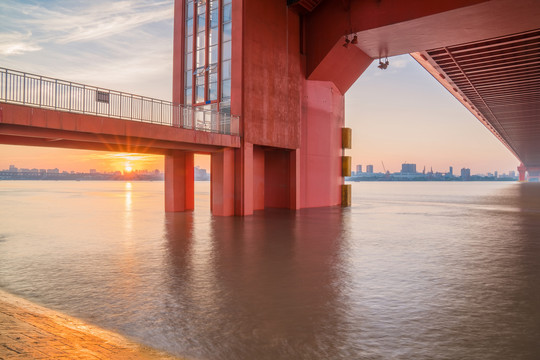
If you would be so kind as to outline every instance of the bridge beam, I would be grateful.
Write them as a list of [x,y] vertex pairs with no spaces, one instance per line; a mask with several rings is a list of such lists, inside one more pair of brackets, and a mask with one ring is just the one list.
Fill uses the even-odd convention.
[[194,153],[186,151],[170,151],[165,157],[165,212],[177,212],[193,210],[194,206]]

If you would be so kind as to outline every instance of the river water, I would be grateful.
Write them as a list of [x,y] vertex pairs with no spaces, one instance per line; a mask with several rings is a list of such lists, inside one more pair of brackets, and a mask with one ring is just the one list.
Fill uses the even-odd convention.
[[540,184],[435,182],[421,183],[378,182],[353,184],[353,207],[344,209],[337,207],[297,211],[269,210],[245,218],[209,216],[209,183],[196,183],[196,211],[187,213],[165,214],[161,182],[87,182],[1,181],[0,186],[0,287],[10,292],[118,332],[152,346],[192,359],[540,359]]

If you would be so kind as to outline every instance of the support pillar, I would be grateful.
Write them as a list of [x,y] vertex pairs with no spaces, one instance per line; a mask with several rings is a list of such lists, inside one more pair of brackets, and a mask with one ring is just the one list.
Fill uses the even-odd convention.
[[521,163],[518,167],[517,169],[519,174],[519,181],[522,182],[526,181],[526,174],[527,168]]
[[289,194],[290,198],[290,209],[297,210],[301,208],[300,185],[300,151],[301,150],[297,149],[290,152],[290,158],[289,163],[290,169],[289,173],[290,179],[289,185],[290,184]]
[[254,206],[253,195],[253,176],[254,172],[253,163],[253,144],[248,142],[244,142],[241,148],[235,150],[235,166],[234,170],[235,174],[235,180],[234,184],[235,190],[235,215],[245,216],[246,215],[252,215]]
[[235,150],[226,148],[219,152],[213,153],[211,155],[211,210],[213,215],[220,216],[230,216],[234,215],[235,205]]
[[180,212],[188,210],[193,210],[194,206],[194,153],[185,151],[172,151],[165,156],[165,212]]

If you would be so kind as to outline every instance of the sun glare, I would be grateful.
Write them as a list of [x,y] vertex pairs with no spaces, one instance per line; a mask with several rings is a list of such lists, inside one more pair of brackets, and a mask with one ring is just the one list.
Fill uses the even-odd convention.
[[125,165],[125,172],[131,172],[133,170],[131,166],[127,165],[126,167]]

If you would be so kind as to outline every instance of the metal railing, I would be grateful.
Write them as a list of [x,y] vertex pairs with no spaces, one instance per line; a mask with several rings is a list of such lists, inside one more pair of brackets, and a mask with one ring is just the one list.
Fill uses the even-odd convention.
[[183,105],[176,105],[171,102],[77,83],[21,72],[0,67],[0,102],[16,103],[30,106],[76,113],[94,115],[170,126],[201,131],[233,135],[239,135],[239,117],[220,112]]

